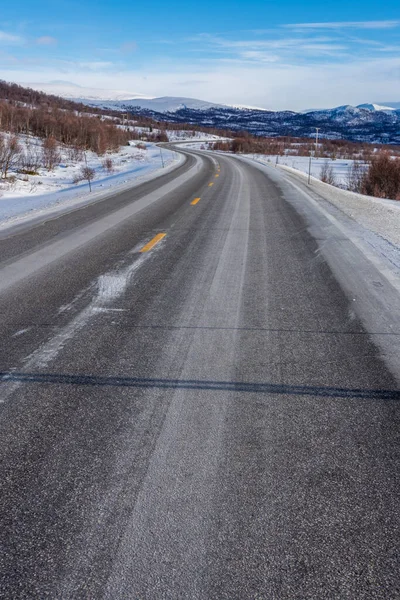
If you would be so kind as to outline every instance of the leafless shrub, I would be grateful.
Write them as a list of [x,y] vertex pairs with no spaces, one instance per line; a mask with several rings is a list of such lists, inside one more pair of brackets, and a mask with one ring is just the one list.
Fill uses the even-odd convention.
[[75,174],[72,181],[74,185],[75,185],[83,181],[84,177],[83,177],[81,172],[80,172],[76,174]]
[[109,157],[108,157],[104,159],[102,163],[103,168],[109,173],[112,173],[114,170],[113,160]]
[[25,146],[25,147],[22,151],[20,158],[20,171],[29,174],[37,174],[38,170],[43,163],[43,159],[42,148],[36,144],[32,144],[28,139]]
[[366,170],[363,164],[358,161],[354,161],[351,166],[348,170],[347,177],[347,189],[352,192],[361,193],[363,188],[363,184]]
[[381,152],[377,157],[373,158],[363,180],[362,193],[376,197],[400,200],[400,158],[393,159],[388,152]]
[[320,174],[320,179],[321,181],[330,185],[335,185],[336,181],[333,169],[331,165],[330,165],[328,161],[325,161],[321,167]]
[[53,170],[56,165],[60,160],[60,154],[57,142],[55,138],[50,136],[44,140],[43,145],[43,165],[49,170]]
[[0,139],[0,175],[2,179],[6,179],[9,170],[17,166],[20,157],[21,151],[21,147],[16,136],[7,137],[1,136]]
[[33,180],[30,184],[29,193],[31,194],[35,193],[40,182],[34,181]]
[[88,166],[83,166],[78,173],[74,176],[73,181],[74,184],[77,184],[83,181],[86,181],[91,182],[95,177],[95,170],[92,168]]
[[95,170],[92,168],[88,166],[85,166],[81,168],[82,179],[89,181],[92,181],[95,177]]
[[13,191],[16,188],[17,180],[16,176],[13,175],[9,177],[8,178],[7,180],[9,184],[9,189]]
[[67,147],[67,155],[69,160],[72,161],[77,162],[82,160],[83,158],[83,152],[82,148],[80,148],[74,145]]

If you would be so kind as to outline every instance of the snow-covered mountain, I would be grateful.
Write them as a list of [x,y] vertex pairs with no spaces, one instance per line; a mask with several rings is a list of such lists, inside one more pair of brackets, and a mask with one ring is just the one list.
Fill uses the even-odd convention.
[[106,108],[113,110],[126,110],[130,108],[140,108],[154,111],[162,113],[167,112],[175,112],[179,110],[188,108],[196,110],[206,110],[217,107],[230,107],[247,110],[247,109],[264,111],[264,108],[237,104],[227,105],[192,98],[167,96],[161,97],[150,97],[142,94],[126,91],[84,87],[68,81],[57,80],[47,83],[31,83],[26,84],[33,89],[83,103],[88,105]]
[[385,102],[384,105],[387,106],[394,108],[395,110],[399,110],[400,108],[400,102]]
[[373,110],[346,105],[332,109],[302,113],[287,111],[270,111],[254,109],[242,109],[230,107],[213,107],[206,110],[198,110],[187,107],[171,112],[160,113],[150,110],[136,109],[137,114],[144,114],[157,120],[165,120],[175,123],[184,123],[234,131],[248,131],[254,135],[271,136],[284,136],[311,137],[315,136],[315,127],[319,128],[321,137],[331,139],[345,139],[375,143],[393,143],[400,144],[400,110],[386,111]]
[[381,105],[373,103],[371,104],[367,103],[365,104],[361,104],[357,106],[357,108],[369,110],[375,112],[379,112],[381,111],[386,112],[390,112],[395,110],[395,108],[390,106]]
[[361,104],[357,106],[345,105],[329,109],[320,109],[303,112],[302,114],[314,115],[315,118],[320,119],[330,118],[336,121],[346,122],[350,120],[357,119],[364,121],[369,121],[374,119],[374,113],[394,114],[396,109],[392,107],[375,104],[365,103],[367,104]]
[[48,83],[31,83],[26,84],[33,89],[83,103],[91,106],[95,106],[115,110],[126,110],[140,108],[154,111],[162,113],[169,112],[175,112],[179,110],[188,108],[198,110],[205,110],[217,107],[223,107],[224,105],[198,99],[183,97],[172,97],[168,96],[156,98],[133,92],[117,90],[108,90],[97,88],[90,88],[77,85],[67,81],[53,81]]
[[110,108],[116,110],[126,110],[138,108],[155,111],[161,113],[169,113],[178,111],[183,109],[206,110],[218,107],[223,107],[223,105],[197,99],[182,97],[171,97],[167,96],[158,98],[132,98],[110,102],[102,100],[90,101],[83,98],[80,99],[81,102],[100,107]]
[[270,136],[288,136],[309,137],[315,135],[315,127],[319,128],[321,137],[333,139],[340,138],[378,143],[393,143],[400,144],[400,103],[367,103],[356,106],[346,105],[328,109],[309,110],[301,112],[268,110],[260,108],[219,104],[186,97],[171,97],[149,98],[137,93],[126,91],[113,91],[82,87],[63,81],[56,81],[46,84],[29,84],[32,88],[58,95],[92,106],[147,115],[161,121],[165,120],[177,123],[186,123],[234,131],[248,130],[251,134]]

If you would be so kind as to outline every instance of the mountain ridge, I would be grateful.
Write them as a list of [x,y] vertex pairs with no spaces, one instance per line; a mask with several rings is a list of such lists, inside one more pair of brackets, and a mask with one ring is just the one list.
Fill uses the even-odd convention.
[[[279,111],[241,106],[230,106],[191,98],[166,96],[158,98],[149,98],[142,95],[117,90],[109,94],[109,99],[96,97],[104,91],[74,85],[73,90],[74,96],[68,98],[90,106],[148,116],[158,121],[166,121],[176,123],[187,123],[194,126],[211,127],[234,131],[246,131],[255,135],[273,137],[283,136],[302,137],[314,137],[316,128],[320,128],[320,136],[327,139],[347,139],[360,142],[400,144],[400,102],[393,104],[399,107],[383,104],[367,103],[354,106],[348,104],[332,108],[312,110],[305,112]],[[68,93],[71,86],[66,82],[59,81],[47,85],[48,90]],[[92,98],[84,98],[84,91],[92,89]],[[34,84],[37,88],[42,84]]]

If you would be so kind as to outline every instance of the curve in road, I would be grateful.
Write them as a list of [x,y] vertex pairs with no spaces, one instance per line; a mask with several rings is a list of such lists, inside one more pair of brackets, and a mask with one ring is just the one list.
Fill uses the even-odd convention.
[[[400,306],[397,291],[343,231],[310,204],[288,182],[233,157],[184,151],[190,157],[175,175],[35,226],[7,233],[0,242],[1,423],[1,597],[228,599],[280,598],[394,598],[399,591],[398,566],[399,505],[398,466],[399,375],[389,354],[398,347]],[[363,297],[364,285],[377,280],[381,285],[378,297]],[[391,301],[379,304],[381,315],[373,310],[381,295]]]

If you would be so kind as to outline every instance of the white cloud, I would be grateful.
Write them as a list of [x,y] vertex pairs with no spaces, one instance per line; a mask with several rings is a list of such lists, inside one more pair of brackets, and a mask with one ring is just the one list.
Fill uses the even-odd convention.
[[24,38],[20,36],[12,34],[2,31],[0,31],[0,43],[9,44],[20,44],[24,42]]
[[84,62],[80,62],[78,63],[79,67],[80,67],[84,69],[88,69],[93,71],[97,71],[110,68],[110,67],[114,66],[114,63],[107,61],[88,61]]
[[[317,36],[313,35],[304,37],[285,37],[278,39],[247,39],[235,40],[223,38],[207,34],[203,34],[187,41],[197,43],[196,51],[228,55],[230,60],[241,59],[248,60],[250,59],[256,61],[258,57],[260,62],[276,62],[284,56],[287,61],[290,56],[295,60],[299,58],[301,54],[309,56],[313,54],[316,58],[322,55],[329,56],[341,55],[344,51],[348,51],[348,46],[338,42],[336,38],[324,36]],[[267,51],[280,52],[280,57],[275,54],[268,55]]]
[[[343,104],[359,104],[365,102],[395,101],[400,99],[400,58],[348,62],[344,64],[300,65],[264,63],[260,64],[220,62],[214,61],[192,68],[185,66],[180,68],[141,70],[135,71],[125,70],[109,72],[94,71],[70,66],[62,69],[62,77],[79,85],[109,89],[129,89],[148,96],[185,96],[229,104],[243,104],[261,106],[266,108],[299,110],[311,107],[330,107]],[[33,68],[29,71],[3,70],[2,77],[9,81],[25,82],[34,81],[50,81],[60,78],[61,69],[41,70]]]
[[300,30],[305,29],[332,29],[330,30],[347,28],[354,29],[392,29],[400,26],[400,20],[383,20],[381,21],[377,21],[333,22],[306,23],[288,24],[282,26],[285,28]]
[[36,44],[41,45],[47,46],[49,45],[53,45],[57,44],[57,39],[51,36],[42,36],[36,39]]
[[[147,96],[191,96],[222,103],[255,105],[267,108],[297,110],[314,106],[331,106],[350,103],[393,101],[400,100],[400,63],[395,42],[362,39],[366,37],[374,37],[372,33],[367,36],[360,34],[360,41],[351,29],[394,28],[400,21],[366,21],[361,22],[313,23],[286,26],[253,38],[248,31],[242,38],[216,36],[205,33],[179,43],[184,47],[178,58],[174,47],[171,53],[163,46],[159,57],[149,56],[146,64],[136,71],[122,54],[135,50],[135,42],[129,42],[114,51],[115,63],[108,60],[92,60],[86,56],[76,60],[58,60],[49,54],[47,60],[35,58],[36,64],[27,56],[23,59],[19,58],[19,71],[9,63],[8,72],[4,64],[0,78],[22,82],[38,81],[47,82],[61,77],[80,85],[108,89],[130,89]],[[52,38],[37,38],[36,43],[50,44]],[[110,53],[104,53],[104,59],[110,59]],[[339,28],[347,28],[345,36]],[[297,31],[302,26],[303,32]]]
[[274,63],[280,61],[280,56],[261,51],[255,50],[247,50],[240,53],[240,57],[245,60],[255,61],[256,62],[262,62]]
[[138,49],[138,44],[134,41],[129,41],[124,43],[123,43],[120,48],[120,50],[122,53],[126,53],[126,54],[134,52]]

